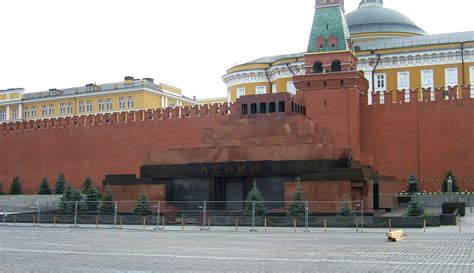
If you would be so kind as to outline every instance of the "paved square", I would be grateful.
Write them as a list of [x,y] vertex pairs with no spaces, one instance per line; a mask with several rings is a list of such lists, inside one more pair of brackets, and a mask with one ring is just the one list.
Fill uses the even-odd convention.
[[293,272],[309,271],[314,272],[474,272],[473,234],[461,235],[441,232],[427,233],[407,230],[409,239],[398,243],[387,243],[384,230],[372,230],[363,234],[345,230],[331,230],[328,234],[317,230],[306,233],[300,232],[294,233],[286,231],[258,232],[221,230],[205,231],[178,231],[91,229],[83,228],[0,227],[0,272],[139,272],[158,271],[162,272],[191,271],[222,272],[226,271]]

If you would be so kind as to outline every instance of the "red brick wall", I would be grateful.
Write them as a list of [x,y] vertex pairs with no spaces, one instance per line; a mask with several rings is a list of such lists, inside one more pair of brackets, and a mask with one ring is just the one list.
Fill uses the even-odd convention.
[[[374,160],[374,167],[379,173],[398,177],[400,181],[395,183],[388,182],[381,186],[381,192],[398,192],[407,190],[407,178],[414,173],[419,177],[421,190],[432,191],[437,191],[441,189],[441,181],[448,170],[452,169],[457,177],[460,189],[474,191],[474,100],[469,98],[469,89],[463,89],[463,99],[456,99],[455,90],[450,90],[451,100],[443,100],[443,90],[436,90],[437,101],[428,101],[429,93],[425,92],[423,102],[417,102],[417,91],[412,93],[411,103],[404,103],[404,94],[399,94],[397,103],[366,105],[366,98],[361,98],[361,152],[372,155]],[[385,101],[391,101],[391,94],[387,94]],[[376,97],[375,103],[379,102]]]

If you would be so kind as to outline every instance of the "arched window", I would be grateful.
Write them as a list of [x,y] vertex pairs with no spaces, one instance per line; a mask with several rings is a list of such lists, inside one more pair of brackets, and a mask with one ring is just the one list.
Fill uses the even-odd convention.
[[313,73],[322,73],[323,71],[323,65],[320,61],[316,61],[313,65]]
[[321,49],[325,47],[325,42],[326,42],[324,38],[325,37],[319,36],[316,41],[317,47],[317,48]]
[[342,71],[341,62],[342,61],[336,60],[335,59],[332,63],[331,67],[331,71],[333,72],[337,72]]
[[333,35],[331,35],[328,39],[328,47],[331,48],[336,48],[337,46],[337,37]]

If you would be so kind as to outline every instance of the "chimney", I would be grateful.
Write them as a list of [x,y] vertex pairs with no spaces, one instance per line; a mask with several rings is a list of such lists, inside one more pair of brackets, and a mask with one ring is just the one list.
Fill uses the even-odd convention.
[[147,81],[151,83],[154,83],[154,79],[152,78],[144,78],[143,80]]
[[134,79],[135,81],[134,77],[130,76],[125,76],[124,79],[125,84],[129,84],[133,83]]

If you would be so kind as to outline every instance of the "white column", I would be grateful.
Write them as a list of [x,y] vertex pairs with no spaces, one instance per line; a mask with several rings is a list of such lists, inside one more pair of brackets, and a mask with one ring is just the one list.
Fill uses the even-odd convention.
[[165,104],[164,108],[168,107],[168,97],[165,97]]
[[18,119],[21,120],[23,119],[23,105],[20,103],[18,106]]
[[10,119],[10,107],[8,104],[6,107],[6,120],[9,121]]
[[164,105],[164,97],[162,94],[161,99],[161,108],[165,108]]

